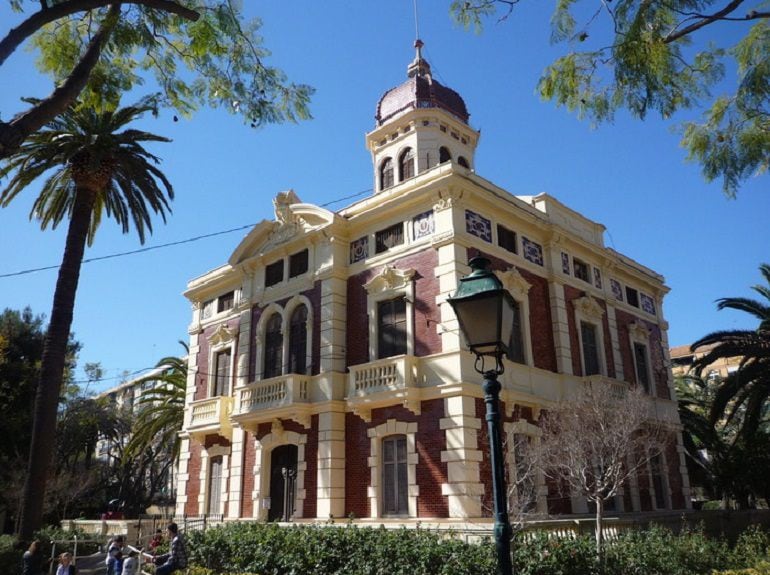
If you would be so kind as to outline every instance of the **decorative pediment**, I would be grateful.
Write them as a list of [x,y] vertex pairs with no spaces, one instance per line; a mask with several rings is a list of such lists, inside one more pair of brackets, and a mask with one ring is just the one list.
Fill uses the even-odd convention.
[[593,298],[589,294],[573,301],[573,304],[576,310],[581,313],[586,317],[598,320],[601,319],[604,314],[604,310],[600,304]]
[[414,269],[401,270],[386,264],[377,275],[374,276],[364,287],[370,295],[392,290],[405,289],[411,280],[415,272]]
[[226,324],[220,324],[212,334],[208,337],[208,341],[211,346],[218,346],[232,342],[236,338],[237,331],[228,327]]
[[646,342],[649,340],[650,332],[649,328],[642,322],[637,320],[632,323],[628,326],[630,336],[634,339]]
[[531,287],[531,283],[527,282],[516,267],[512,267],[508,270],[497,275],[506,289],[513,295],[515,299],[520,300],[526,299],[528,292]]

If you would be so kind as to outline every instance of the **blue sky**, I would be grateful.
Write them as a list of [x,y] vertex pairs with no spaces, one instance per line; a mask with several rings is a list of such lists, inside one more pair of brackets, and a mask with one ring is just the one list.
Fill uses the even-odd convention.
[[[673,124],[652,116],[642,123],[621,112],[614,123],[595,128],[538,97],[534,88],[543,68],[566,48],[549,44],[550,2],[524,2],[505,23],[490,21],[481,36],[464,30],[450,20],[447,0],[426,0],[420,4],[419,32],[435,77],[463,95],[471,115],[470,124],[483,132],[476,156],[476,172],[516,195],[530,195],[545,192],[608,228],[604,243],[664,275],[671,290],[664,303],[671,345],[687,344],[710,331],[755,326],[746,314],[715,310],[717,297],[753,295],[749,287],[760,282],[759,263],[770,260],[770,193],[767,175],[752,179],[734,201],[723,196],[720,183],[706,184],[696,164],[687,163]],[[363,135],[374,127],[375,105],[384,91],[402,82],[413,53],[415,29],[412,0],[380,2],[306,2],[269,0],[258,3],[246,2],[246,13],[262,17],[265,44],[273,53],[269,62],[283,69],[292,80],[315,86],[311,121],[252,129],[224,111],[202,110],[191,119],[174,123],[169,111],[141,126],[175,141],[150,148],[165,160],[162,167],[174,185],[177,196],[167,226],[158,221],[147,247],[253,224],[273,216],[271,201],[278,191],[293,188],[303,201],[340,209],[351,201],[334,201],[372,188],[372,163]],[[92,390],[119,383],[121,375],[150,367],[163,356],[182,352],[177,340],[186,340],[192,310],[182,295],[188,280],[224,263],[247,230],[172,247],[83,265],[72,331],[83,346],[79,362],[102,362],[106,379]],[[27,220],[34,189],[0,212],[0,275],[60,263],[65,229],[41,232],[37,223]],[[35,71],[31,54],[21,50],[0,67],[0,117],[7,119],[22,108],[20,97],[47,95],[52,83]],[[56,274],[54,270],[0,279],[0,306],[49,314]],[[136,236],[122,236],[113,222],[105,220],[87,257],[98,257],[140,248]],[[1,33],[21,18],[0,3]],[[716,28],[711,32],[719,39],[733,30]]]

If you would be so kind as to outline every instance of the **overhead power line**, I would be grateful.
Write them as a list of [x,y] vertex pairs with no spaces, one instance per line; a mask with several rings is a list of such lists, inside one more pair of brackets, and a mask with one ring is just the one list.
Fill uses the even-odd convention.
[[[143,253],[189,243],[250,228],[254,227],[257,223],[253,223],[233,228],[171,242],[140,248],[133,250],[89,258],[81,260],[83,264]],[[58,269],[60,264],[46,266],[26,269],[8,273],[0,274],[0,279],[19,276],[44,271]],[[336,199],[320,205],[320,207],[325,207],[349,199],[357,197],[372,191],[370,188],[353,194]]]

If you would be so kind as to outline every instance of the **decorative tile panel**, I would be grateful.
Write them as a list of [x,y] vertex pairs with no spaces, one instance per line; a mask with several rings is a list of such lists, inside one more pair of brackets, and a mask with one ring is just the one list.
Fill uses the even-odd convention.
[[491,221],[470,210],[466,210],[465,215],[467,232],[482,239],[483,240],[490,243],[492,242],[492,236]]
[[214,306],[215,300],[212,299],[204,302],[201,314],[201,319],[207,319],[213,316],[214,310]]
[[568,276],[570,273],[570,264],[569,255],[565,252],[561,252],[561,257],[562,269],[563,273],[567,274]]
[[623,290],[622,285],[618,281],[614,279],[610,279],[610,284],[612,293],[617,300],[622,301],[624,300],[623,294]]
[[354,263],[366,259],[368,256],[368,236],[364,236],[355,241],[350,244],[350,263]]
[[432,235],[434,232],[434,222],[433,211],[431,210],[415,216],[412,221],[413,237],[414,241],[421,238]]
[[601,270],[595,267],[593,269],[594,283],[595,287],[599,289],[602,289],[602,279]]
[[640,297],[641,309],[646,312],[652,315],[656,315],[656,307],[653,298],[643,293],[640,293]]
[[544,264],[542,246],[539,244],[525,237],[522,237],[522,245],[524,258],[538,265],[543,266]]

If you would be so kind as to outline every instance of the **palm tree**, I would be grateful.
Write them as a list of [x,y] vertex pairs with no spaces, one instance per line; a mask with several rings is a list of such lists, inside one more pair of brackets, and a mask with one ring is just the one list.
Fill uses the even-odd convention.
[[767,414],[770,396],[770,264],[762,264],[759,269],[768,285],[758,285],[752,287],[765,301],[748,298],[723,298],[718,301],[718,309],[733,309],[750,313],[760,321],[756,330],[735,330],[719,331],[709,334],[692,344],[692,351],[707,347],[712,347],[695,364],[695,369],[701,371],[718,359],[741,357],[739,369],[723,379],[716,390],[711,407],[710,416],[712,423],[726,416],[728,422],[737,417],[742,420],[741,433],[748,437],[757,431]]
[[[154,388],[143,393],[137,403],[139,410],[138,415],[132,427],[132,436],[125,451],[129,457],[137,454],[149,447],[159,445],[170,446],[173,459],[178,457],[181,440],[179,434],[183,425],[188,366],[186,353],[184,358],[171,356],[162,358],[155,366],[163,371],[159,374],[152,374],[139,380],[139,382],[158,382]],[[184,343],[180,342],[187,352],[188,348]]]
[[126,234],[133,225],[142,244],[147,232],[152,232],[151,215],[158,214],[165,220],[174,188],[156,165],[160,160],[142,147],[142,142],[169,142],[166,138],[125,126],[155,108],[149,98],[135,105],[105,112],[79,107],[70,109],[33,135],[0,167],[0,178],[11,176],[7,186],[0,193],[0,205],[5,206],[31,184],[49,173],[31,210],[30,218],[38,219],[43,229],[58,226],[65,218],[69,220],[64,252],[57,280],[41,364],[40,381],[36,392],[32,438],[19,527],[19,536],[27,540],[41,524],[46,481],[54,444],[57,410],[79,276],[86,244],[91,245],[103,216],[114,218]]

